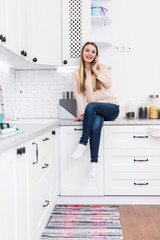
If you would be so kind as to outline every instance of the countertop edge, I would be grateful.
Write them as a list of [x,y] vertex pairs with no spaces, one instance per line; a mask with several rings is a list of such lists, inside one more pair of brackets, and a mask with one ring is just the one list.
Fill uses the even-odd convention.
[[[41,135],[42,134],[51,130],[54,128],[59,127],[59,120],[55,121],[57,122],[44,124],[39,124],[40,128],[38,130],[36,129],[35,131],[27,132],[28,133],[23,132],[14,136],[6,138],[7,139],[1,140],[0,141],[0,154],[17,146],[23,144],[36,137]],[[29,124],[18,124],[19,127],[23,125],[27,125]],[[35,124],[31,124],[29,125],[34,125]],[[2,145],[1,142],[1,141],[3,141]]]

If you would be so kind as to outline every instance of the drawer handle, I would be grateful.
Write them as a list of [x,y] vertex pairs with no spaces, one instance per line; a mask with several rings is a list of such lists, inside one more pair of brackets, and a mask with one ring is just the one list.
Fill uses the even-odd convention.
[[43,139],[43,141],[48,141],[50,139],[46,137],[46,138]]
[[74,131],[82,131],[84,129],[80,129],[74,128]]
[[46,168],[50,165],[48,164],[44,164],[46,165],[42,166],[42,169]]
[[134,162],[148,162],[149,160],[150,159],[139,160],[141,159],[134,159]]
[[38,144],[34,142],[33,141],[32,145],[36,145],[36,162],[33,162],[33,164],[37,164],[38,162]]
[[135,183],[134,181],[134,185],[149,185],[148,181],[147,183]]
[[47,200],[45,200],[46,205],[45,203],[43,206],[43,207],[47,207],[49,205],[49,201]]
[[133,138],[148,138],[148,136],[133,136]]

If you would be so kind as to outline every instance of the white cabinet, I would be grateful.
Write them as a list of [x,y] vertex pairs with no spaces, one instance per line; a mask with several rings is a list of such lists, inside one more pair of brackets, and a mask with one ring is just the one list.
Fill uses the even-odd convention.
[[20,50],[19,55],[23,58],[28,61],[30,61],[30,45],[29,47],[30,39],[30,4],[29,0],[21,0],[20,3]]
[[81,50],[83,44],[90,39],[91,20],[90,17],[90,0],[65,0],[61,1],[45,0],[0,0],[0,44],[22,57],[31,63],[37,64],[35,68],[39,67],[42,68],[41,64],[50,66],[66,66],[79,65],[80,50]]
[[27,192],[28,187],[28,183],[27,172],[28,174],[27,166],[29,158],[28,143],[21,146],[17,146],[17,148],[14,148],[0,155],[0,161],[1,165],[0,172],[0,190],[1,194],[0,203],[0,232],[1,238],[7,240],[11,239],[16,240],[28,240],[29,229],[28,220],[28,190]]
[[7,1],[5,0],[0,0],[0,44],[4,46],[5,46],[6,42],[7,28]]
[[0,0],[0,44],[4,46],[8,49],[12,51],[17,54],[19,54],[20,50],[20,0]]
[[1,166],[0,171],[0,190],[1,194],[0,203],[0,235],[3,240],[40,240],[40,237],[46,225],[56,200],[58,194],[57,183],[57,150],[58,142],[57,137],[58,133],[58,129],[54,129],[51,131],[12,149],[0,154],[0,162]]
[[63,196],[68,195],[72,196],[77,195],[75,196],[82,195],[104,195],[103,174],[103,136],[101,141],[99,155],[98,173],[96,178],[91,178],[88,176],[90,164],[90,156],[89,145],[84,155],[80,159],[76,160],[72,159],[71,155],[74,150],[79,142],[82,130],[82,126],[61,126],[60,129],[60,165],[61,173],[60,171],[61,181],[61,195]]
[[104,126],[104,153],[105,175],[105,195],[160,195],[160,177],[159,173],[160,169],[160,151],[159,146],[160,142],[160,138],[156,138],[151,136],[149,126]]
[[6,0],[7,4],[7,24],[6,47],[10,50],[19,55],[20,53],[20,0]]
[[30,0],[30,44],[31,58],[31,62],[34,63],[52,65],[61,65],[61,1],[45,0]]
[[[16,215],[15,211],[16,199],[16,178],[15,174],[16,164],[16,153],[15,149],[12,149],[0,155],[0,166],[1,164],[0,171],[0,195],[1,193],[0,202],[0,233],[1,239],[10,240],[8,239],[16,240]],[[7,234],[7,239],[6,237]]]
[[30,199],[30,240],[39,240],[42,233],[46,225],[50,215],[55,203],[57,196],[57,155],[57,129],[46,133],[32,140],[32,159],[29,163],[29,177],[30,193],[29,191]]
[[91,12],[91,1],[89,0],[63,0],[62,3],[62,64],[67,66],[70,65],[79,65],[79,63],[80,51],[84,43],[90,40],[91,28],[91,20],[90,16]]
[[14,209],[16,213],[16,231],[17,233],[16,240],[28,240],[29,238],[29,211],[28,213],[29,205],[29,186],[30,188],[28,181],[28,163],[31,159],[31,155],[30,142],[27,142],[17,147],[15,150],[17,154],[17,157],[15,161],[16,169],[15,168],[16,184],[16,202],[15,209]]

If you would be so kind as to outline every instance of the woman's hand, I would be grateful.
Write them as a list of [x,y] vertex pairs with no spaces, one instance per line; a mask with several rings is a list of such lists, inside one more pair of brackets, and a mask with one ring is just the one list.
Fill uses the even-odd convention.
[[76,122],[79,121],[83,121],[84,115],[80,115],[80,117],[73,120]]
[[99,63],[98,62],[98,57],[95,57],[95,60],[92,64],[92,71],[96,74],[94,75],[98,76],[99,72],[97,69]]

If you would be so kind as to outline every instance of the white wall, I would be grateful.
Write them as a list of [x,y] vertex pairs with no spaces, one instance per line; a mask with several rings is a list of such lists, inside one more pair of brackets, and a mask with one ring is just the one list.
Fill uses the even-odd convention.
[[15,74],[15,70],[9,68],[0,64],[0,85],[2,86],[3,92],[3,98],[5,110],[5,117],[6,119],[10,119],[12,118],[14,113],[15,99],[15,80],[16,82]]
[[128,99],[133,99],[136,105],[138,105],[141,99],[146,99],[151,94],[160,94],[160,47],[160,0],[112,0],[113,30],[113,46],[131,46],[132,50],[132,53],[123,53],[119,52],[117,53],[113,51],[113,64],[112,75],[114,83],[113,89],[115,93],[118,98],[121,105],[122,109]]

